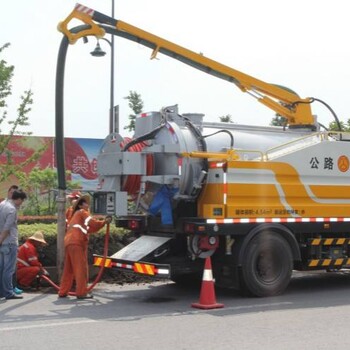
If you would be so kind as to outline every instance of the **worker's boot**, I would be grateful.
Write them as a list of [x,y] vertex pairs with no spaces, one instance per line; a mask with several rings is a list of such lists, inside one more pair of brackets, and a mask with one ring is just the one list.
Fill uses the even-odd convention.
[[39,290],[41,286],[40,282],[41,280],[41,276],[37,275],[36,278],[35,285],[35,289],[38,290]]

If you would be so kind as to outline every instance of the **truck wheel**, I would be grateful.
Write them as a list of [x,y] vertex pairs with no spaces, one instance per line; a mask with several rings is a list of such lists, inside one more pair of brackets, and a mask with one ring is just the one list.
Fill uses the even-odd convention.
[[293,259],[291,249],[289,245],[285,239],[276,233],[265,231],[254,237],[248,244],[245,250],[241,273],[241,280],[244,294],[261,297],[276,295],[282,293],[289,283],[291,277],[293,266]]

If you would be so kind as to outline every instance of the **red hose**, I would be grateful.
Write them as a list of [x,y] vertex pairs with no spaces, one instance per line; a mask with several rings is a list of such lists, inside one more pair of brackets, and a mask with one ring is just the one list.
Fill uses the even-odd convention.
[[99,272],[96,277],[92,284],[88,287],[88,292],[90,292],[100,280],[103,274],[103,273],[105,266],[105,261],[108,255],[108,245],[110,233],[110,226],[109,222],[106,226],[106,231],[104,249],[102,262],[102,266],[100,268]]
[[[105,239],[103,256],[102,265],[100,268],[99,272],[96,277],[92,284],[87,288],[87,292],[90,292],[100,280],[102,276],[105,266],[105,259],[107,258],[108,252],[108,245],[110,233],[110,226],[109,222],[106,226],[106,232]],[[40,277],[45,280],[53,287],[58,291],[60,287],[51,280],[51,279],[44,275]],[[72,296],[76,296],[76,292],[69,292],[68,295]]]
[[[133,197],[136,197],[140,187],[141,176],[139,175],[128,175],[125,179],[124,183],[123,184],[123,190]],[[153,157],[150,153],[146,157],[146,173],[148,176],[153,174]],[[135,144],[128,148],[129,153],[130,152],[141,152],[146,145],[145,141]],[[123,141],[122,143],[121,141],[120,147],[122,148],[127,144],[133,140],[130,138],[125,137]]]

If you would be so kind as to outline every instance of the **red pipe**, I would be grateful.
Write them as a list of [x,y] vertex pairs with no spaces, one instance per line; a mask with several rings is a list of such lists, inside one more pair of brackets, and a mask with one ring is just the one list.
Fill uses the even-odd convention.
[[[110,224],[106,224],[106,232],[105,239],[103,256],[102,265],[100,268],[99,272],[96,277],[92,284],[88,286],[87,291],[90,292],[100,280],[102,276],[105,266],[105,259],[107,258],[108,252],[108,245],[110,233]],[[53,287],[58,291],[60,287],[56,284],[48,277],[42,274],[41,278],[45,280]],[[69,292],[68,295],[72,296],[76,296],[76,292]]]

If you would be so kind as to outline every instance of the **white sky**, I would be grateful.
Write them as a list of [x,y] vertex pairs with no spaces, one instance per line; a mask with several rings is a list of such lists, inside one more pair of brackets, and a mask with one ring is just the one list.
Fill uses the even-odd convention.
[[[334,109],[340,119],[346,121],[350,116],[349,97],[350,65],[350,24],[347,0],[295,0],[289,3],[278,0],[249,0],[245,1],[225,0],[179,0],[170,2],[163,0],[115,0],[115,17],[196,52],[202,52],[206,56],[264,81],[283,85],[295,91],[302,97],[314,97],[322,99]],[[230,114],[236,123],[268,125],[274,113],[239,90],[232,84],[210,76],[160,54],[157,60],[149,60],[151,51],[144,47],[115,36],[115,93],[114,102],[120,106],[120,130],[129,123],[127,117],[131,112],[124,97],[132,90],[140,93],[144,103],[144,111],[158,110],[165,106],[178,104],[181,113],[193,112],[204,113],[206,121],[218,121],[220,116]],[[10,116],[15,112],[22,92],[30,87],[34,93],[34,104],[30,116],[30,128],[35,136],[55,136],[55,79],[57,55],[62,36],[57,30],[57,24],[68,16],[77,1],[73,0],[48,0],[9,1],[2,0],[2,14],[0,24],[0,45],[10,41],[10,46],[2,56],[10,64],[15,65],[15,76],[13,80],[13,97],[8,100]],[[65,89],[65,137],[104,138],[108,133],[110,81],[110,49],[107,43],[101,41],[101,45],[108,54],[103,58],[93,58],[89,54],[95,47],[95,40],[91,37],[88,44],[83,44],[81,40],[69,47],[66,66]],[[111,15],[111,0],[83,0],[79,2],[107,15]],[[311,106],[321,122],[326,125],[334,119],[322,105],[316,103]]]

